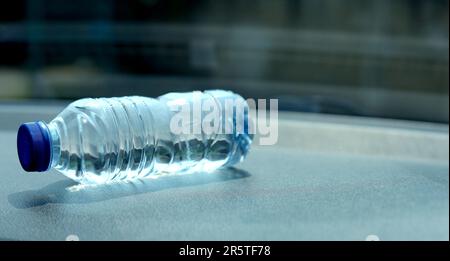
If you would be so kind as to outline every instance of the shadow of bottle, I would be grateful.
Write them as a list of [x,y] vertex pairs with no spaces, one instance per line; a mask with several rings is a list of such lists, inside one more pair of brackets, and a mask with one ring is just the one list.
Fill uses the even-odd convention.
[[233,167],[216,170],[212,173],[205,173],[201,172],[184,175],[176,175],[164,176],[154,179],[138,179],[130,181],[118,182],[99,185],[82,185],[70,180],[64,180],[53,183],[38,190],[31,190],[14,193],[8,196],[8,200],[10,204],[19,209],[24,209],[31,208],[53,203],[68,204],[81,204],[102,201],[144,193],[153,192],[174,188],[193,186],[245,178],[251,176],[248,172]]

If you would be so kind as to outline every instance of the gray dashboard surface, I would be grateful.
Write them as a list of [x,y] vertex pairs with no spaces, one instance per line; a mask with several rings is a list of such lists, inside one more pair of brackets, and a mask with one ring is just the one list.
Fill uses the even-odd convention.
[[247,159],[235,168],[222,170],[211,174],[202,173],[83,188],[55,171],[44,173],[26,173],[21,169],[16,153],[16,130],[21,122],[36,120],[51,120],[63,106],[22,105],[2,104],[0,108],[0,162],[1,166],[0,199],[0,238],[8,240],[63,240],[74,234],[81,240],[365,240],[368,235],[375,235],[381,240],[449,240],[449,196],[448,125],[295,113],[280,113],[279,140],[275,146],[254,146]]

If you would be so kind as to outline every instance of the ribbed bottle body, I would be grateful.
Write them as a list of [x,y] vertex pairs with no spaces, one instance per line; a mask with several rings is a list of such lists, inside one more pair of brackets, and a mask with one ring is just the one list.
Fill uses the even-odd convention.
[[[171,93],[156,99],[137,96],[114,98],[81,99],[72,103],[53,120],[48,125],[52,139],[52,161],[51,166],[65,175],[79,182],[87,184],[98,184],[110,181],[149,177],[156,177],[167,174],[184,173],[199,171],[210,171],[223,166],[232,165],[242,160],[248,152],[252,136],[246,131],[236,131],[236,118],[244,119],[245,124],[249,124],[248,107],[231,114],[225,108],[226,100],[238,101],[246,105],[245,101],[234,93],[222,91],[208,91],[210,92]],[[211,131],[205,133],[203,121],[206,117],[212,118],[212,112],[200,110],[199,117],[195,117],[194,107],[200,101],[200,105],[205,101],[212,102],[216,109],[214,115],[219,125]],[[188,119],[180,122],[191,131],[180,133],[173,130],[173,116],[182,115],[179,110],[189,107]]]

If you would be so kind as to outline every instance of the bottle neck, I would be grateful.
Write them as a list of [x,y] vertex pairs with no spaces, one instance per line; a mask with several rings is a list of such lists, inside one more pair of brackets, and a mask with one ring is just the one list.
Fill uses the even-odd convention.
[[44,123],[49,132],[50,139],[51,153],[51,157],[50,161],[49,168],[50,169],[54,167],[58,164],[60,157],[60,137],[59,133],[58,128],[55,123],[50,122],[49,124]]

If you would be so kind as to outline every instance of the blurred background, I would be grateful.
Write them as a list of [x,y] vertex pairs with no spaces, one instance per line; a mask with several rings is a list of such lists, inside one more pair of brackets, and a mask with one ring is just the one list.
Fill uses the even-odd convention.
[[186,91],[219,88],[232,90],[248,98],[279,98],[279,106],[282,110],[366,116],[449,123],[449,0],[199,0],[195,1],[167,0],[138,0],[134,1],[100,0],[61,1],[55,0],[16,0],[2,2],[0,9],[0,103],[47,103],[54,100],[66,102],[83,97],[138,95],[154,97],[171,91]]

